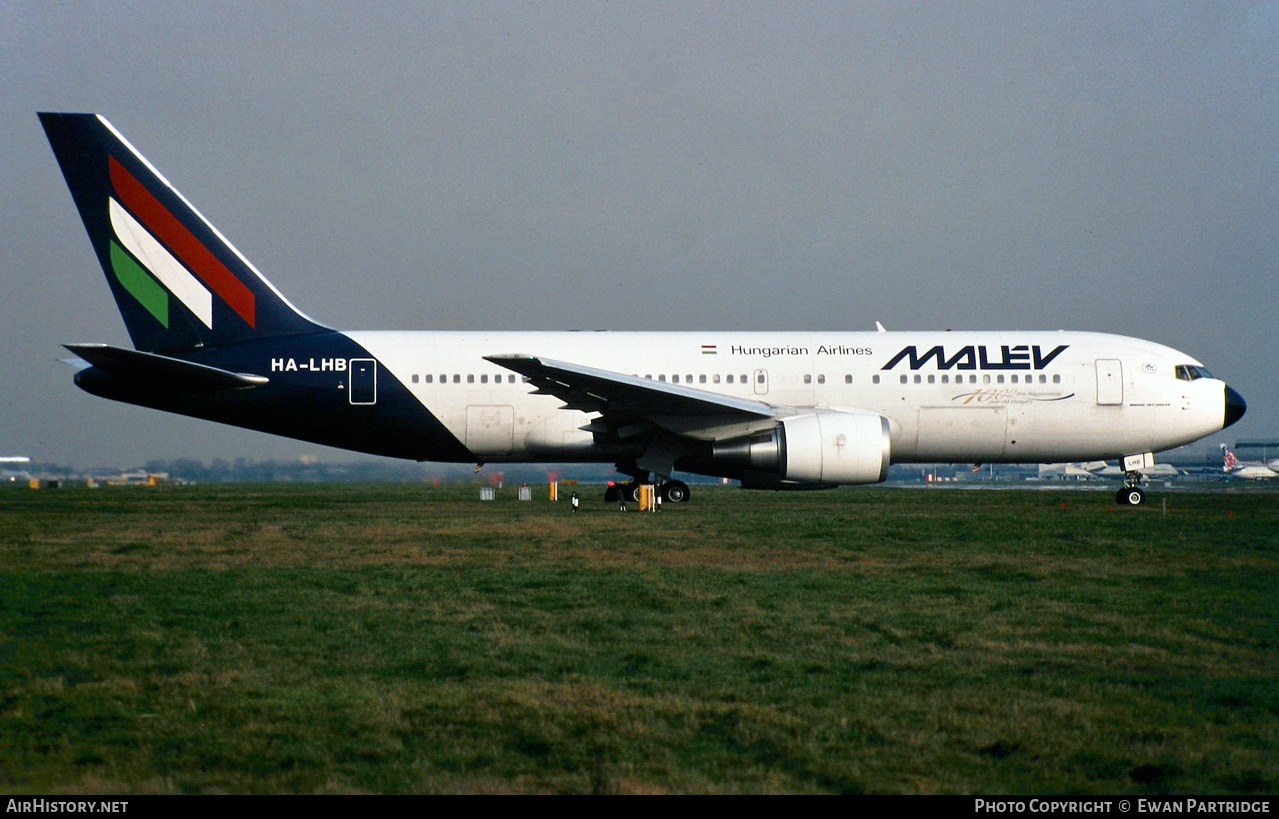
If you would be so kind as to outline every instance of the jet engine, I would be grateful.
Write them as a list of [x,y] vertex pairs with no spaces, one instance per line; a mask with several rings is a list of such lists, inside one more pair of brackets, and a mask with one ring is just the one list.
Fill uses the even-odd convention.
[[886,479],[890,462],[891,442],[888,418],[872,413],[856,413],[829,411],[783,418],[774,428],[762,432],[715,443],[712,450],[715,463],[737,467],[760,477],[743,479],[744,487],[749,483],[764,488],[786,488],[776,485],[779,481],[825,485],[878,483]]

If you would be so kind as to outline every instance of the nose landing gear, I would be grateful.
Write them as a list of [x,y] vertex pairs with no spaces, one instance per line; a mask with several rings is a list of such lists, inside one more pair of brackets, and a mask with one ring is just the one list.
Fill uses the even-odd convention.
[[1139,506],[1145,502],[1145,493],[1140,487],[1141,473],[1137,471],[1130,471],[1125,473],[1124,487],[1117,492],[1116,499],[1120,505]]

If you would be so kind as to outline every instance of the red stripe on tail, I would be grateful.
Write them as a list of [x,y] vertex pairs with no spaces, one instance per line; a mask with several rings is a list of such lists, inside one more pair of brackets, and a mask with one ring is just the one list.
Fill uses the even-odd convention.
[[251,327],[256,327],[255,298],[251,290],[239,279],[176,217],[115,159],[113,155],[109,159],[110,177],[121,202],[194,273],[216,293]]

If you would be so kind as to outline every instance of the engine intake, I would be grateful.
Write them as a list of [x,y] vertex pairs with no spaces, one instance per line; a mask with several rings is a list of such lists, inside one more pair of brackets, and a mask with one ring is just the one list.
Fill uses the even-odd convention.
[[713,444],[712,453],[716,462],[775,475],[781,480],[823,485],[879,483],[885,480],[891,460],[891,439],[888,418],[872,413],[820,412],[786,418],[770,430]]

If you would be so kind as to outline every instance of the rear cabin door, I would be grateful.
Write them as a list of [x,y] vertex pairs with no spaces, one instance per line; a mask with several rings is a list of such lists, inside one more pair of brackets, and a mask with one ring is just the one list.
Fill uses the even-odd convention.
[[377,396],[377,359],[367,359],[350,359],[348,369],[349,382],[348,387],[348,394],[349,402],[354,405],[371,405],[376,404]]

